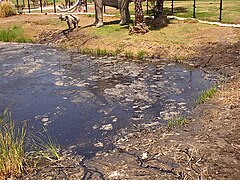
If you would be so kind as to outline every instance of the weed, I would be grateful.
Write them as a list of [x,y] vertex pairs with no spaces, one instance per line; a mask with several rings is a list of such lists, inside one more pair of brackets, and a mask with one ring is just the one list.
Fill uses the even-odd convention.
[[173,58],[173,62],[180,63],[184,61],[185,59],[186,61],[186,58],[182,56],[177,56],[176,54]]
[[92,49],[88,48],[79,48],[78,50],[80,54],[92,54],[93,53]]
[[36,153],[45,158],[49,160],[55,159],[59,159],[59,156],[57,148],[53,141],[53,140],[50,135],[46,127],[44,125],[43,127],[43,131],[38,133],[37,135],[32,135],[32,137],[33,147]]
[[137,58],[142,60],[142,58],[143,60],[145,56],[146,58],[147,53],[144,51],[142,50],[137,53]]
[[182,126],[186,124],[187,122],[186,118],[182,117],[177,117],[175,120],[176,124],[180,126]]
[[109,54],[109,52],[105,49],[99,49],[99,47],[96,51],[96,55],[99,56],[105,56]]
[[12,120],[11,113],[6,108],[0,117],[0,178],[6,179],[22,172],[23,170],[23,166],[27,166],[30,164],[34,164],[34,168],[38,162],[43,158],[50,160],[55,159],[59,159],[58,151],[46,127],[43,126],[43,132],[38,133],[37,135],[33,135],[30,142],[33,146],[34,150],[30,153],[24,151],[26,147],[26,143],[25,139],[26,133],[26,127],[24,123],[22,126],[17,126],[16,122]]
[[202,92],[195,102],[194,104],[196,105],[205,103],[208,99],[209,99],[215,94],[217,90],[216,86],[212,86],[212,87],[206,90],[202,91]]
[[118,55],[123,51],[121,49],[117,49],[115,50],[113,55]]
[[173,120],[169,120],[167,125],[168,129],[170,129],[174,127],[175,123]]
[[26,130],[24,125],[20,128],[16,126],[16,123],[12,120],[11,115],[8,111],[8,109],[6,109],[2,114],[0,118],[0,177],[8,178],[9,176],[18,174],[19,172],[20,174],[23,169],[24,149],[24,141],[26,133]]
[[133,58],[134,56],[133,52],[127,51],[126,50],[124,56],[127,58]]
[[92,18],[90,17],[95,17],[95,15],[93,14],[87,14],[87,17]]
[[168,129],[170,129],[176,126],[177,125],[178,126],[182,126],[186,124],[187,124],[187,119],[184,117],[178,117],[174,118],[168,121],[167,126]]

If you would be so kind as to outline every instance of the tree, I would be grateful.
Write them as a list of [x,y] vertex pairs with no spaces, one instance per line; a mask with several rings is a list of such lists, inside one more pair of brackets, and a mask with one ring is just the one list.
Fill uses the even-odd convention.
[[154,19],[151,25],[153,26],[151,27],[157,28],[166,26],[168,23],[167,17],[164,15],[163,0],[157,0],[156,5],[154,9]]
[[134,26],[130,29],[130,33],[141,33],[143,34],[148,32],[148,28],[145,23],[144,20],[144,16],[142,8],[142,0],[135,0],[135,17]]

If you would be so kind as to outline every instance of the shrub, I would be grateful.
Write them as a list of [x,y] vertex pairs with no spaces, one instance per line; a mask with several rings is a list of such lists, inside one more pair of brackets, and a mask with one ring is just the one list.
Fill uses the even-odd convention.
[[12,16],[16,14],[16,10],[14,6],[8,2],[3,2],[1,3],[0,4],[0,17],[7,17]]

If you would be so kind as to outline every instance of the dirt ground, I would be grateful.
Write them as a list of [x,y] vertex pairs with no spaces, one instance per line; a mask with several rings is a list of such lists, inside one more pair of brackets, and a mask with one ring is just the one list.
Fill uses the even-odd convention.
[[[175,22],[171,24],[163,30],[155,31],[143,36],[123,36],[117,41],[103,39],[101,35],[92,33],[94,30],[88,17],[82,17],[87,21],[82,21],[81,26],[91,26],[84,29],[84,28],[65,34],[59,31],[64,30],[64,24],[59,24],[49,23],[45,16],[34,16],[26,20],[25,16],[10,17],[12,18],[1,19],[1,25],[12,23],[16,23],[16,18],[20,25],[23,21],[25,26],[31,31],[30,36],[35,37],[38,42],[59,46],[65,45],[66,48],[77,49],[81,46],[92,48],[98,48],[100,44],[111,50],[112,42],[116,42],[115,47],[121,43],[123,51],[130,48],[135,52],[138,49],[145,50],[150,56],[154,57],[171,58],[189,63],[204,70],[219,73],[225,77],[225,81],[218,84],[218,90],[214,97],[205,103],[196,107],[193,111],[187,125],[170,129],[165,129],[157,127],[153,127],[144,129],[138,129],[129,134],[119,135],[115,142],[116,149],[110,152],[105,152],[97,154],[95,158],[85,160],[73,155],[64,155],[65,159],[54,162],[47,167],[38,168],[22,178],[39,179],[153,179],[239,179],[240,171],[240,68],[240,29],[213,26],[209,25],[201,25],[191,22]],[[174,38],[156,39],[152,33],[165,33],[166,37],[169,30]],[[111,22],[113,19],[110,17],[104,19]],[[181,30],[172,31],[177,27]],[[174,33],[180,33],[176,38]]]

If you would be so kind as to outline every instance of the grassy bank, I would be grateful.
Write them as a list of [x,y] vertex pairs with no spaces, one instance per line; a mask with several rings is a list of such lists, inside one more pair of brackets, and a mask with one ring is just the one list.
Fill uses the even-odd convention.
[[118,25],[119,21],[119,17],[104,17],[104,26],[100,28],[96,28],[91,26],[94,21],[94,17],[90,17],[86,15],[80,15],[80,28],[66,34],[61,32],[67,28],[66,22],[61,22],[56,15],[21,15],[3,19],[2,23],[0,25],[0,41],[31,42],[49,43],[53,45],[67,49],[77,50],[81,53],[85,54],[102,55],[102,56],[109,55],[117,55],[129,58],[136,57],[134,58],[143,59],[147,56],[151,57],[170,58],[179,61],[183,61],[187,58],[194,56],[199,53],[202,46],[206,46],[220,42],[223,39],[228,39],[229,42],[234,43],[240,39],[240,31],[236,28],[219,27],[212,25],[203,24],[192,21],[183,21],[171,20],[167,27],[151,30],[147,33],[143,35],[129,35],[129,29],[132,25],[120,26]]

